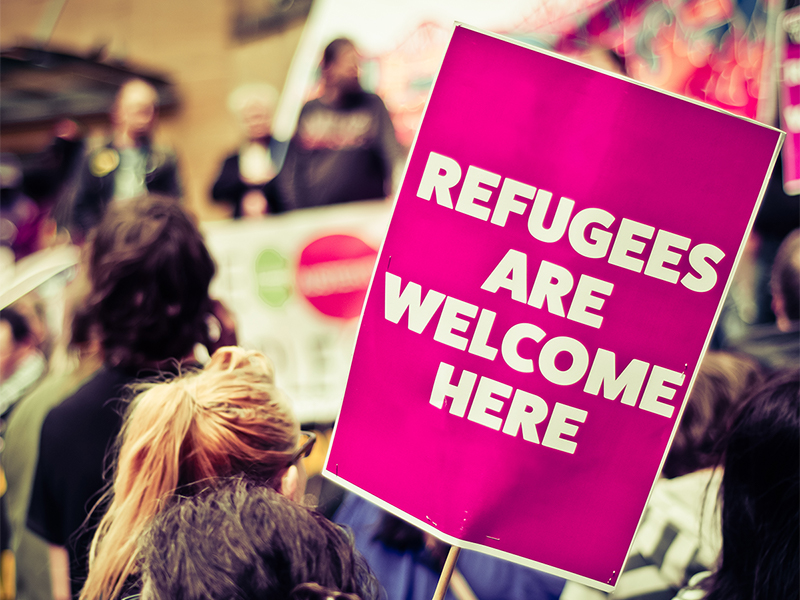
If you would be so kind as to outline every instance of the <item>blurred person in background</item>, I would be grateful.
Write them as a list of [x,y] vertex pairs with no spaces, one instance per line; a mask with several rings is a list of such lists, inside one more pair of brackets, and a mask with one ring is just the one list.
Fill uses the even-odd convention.
[[[450,546],[362,498],[348,492],[334,516],[334,521],[352,528],[357,548],[365,557],[390,599],[429,600],[433,595],[442,571]],[[475,551],[462,550],[444,600],[557,600],[564,586],[562,578]]]
[[[780,160],[776,161],[768,186],[754,223],[751,239],[755,248],[755,267],[754,314],[748,322],[754,324],[774,323],[776,316],[771,296],[774,290],[770,283],[772,266],[775,262],[779,247],[789,234],[800,225],[800,200],[797,195],[788,195],[783,188],[783,163],[787,157],[783,154],[789,152],[789,146],[784,146]],[[781,127],[776,122],[775,127]]]
[[379,600],[380,586],[354,545],[351,534],[314,511],[292,502],[261,482],[234,479],[223,482],[219,487],[209,487],[195,497],[173,499],[162,513],[156,516],[142,539],[140,550],[144,583],[141,600],[228,600],[234,598],[245,600],[276,598],[291,600]]
[[271,137],[272,120],[278,98],[276,90],[268,84],[246,84],[231,92],[228,101],[228,107],[240,123],[246,138],[238,151],[225,159],[219,175],[212,188],[212,196],[215,201],[227,203],[233,208],[233,218],[260,216],[264,214],[281,212],[282,208],[274,179],[281,167],[286,150],[286,144],[279,142]]
[[13,408],[40,379],[47,370],[47,361],[44,355],[37,347],[35,338],[27,318],[12,306],[0,310],[0,436],[5,433],[6,420]]
[[359,79],[360,71],[360,56],[352,41],[346,38],[338,38],[329,43],[324,51],[321,64],[322,96],[305,104],[300,114],[296,133],[290,143],[284,165],[277,179],[282,201],[288,210],[362,200],[382,199],[389,196],[398,182],[404,156],[403,150],[397,140],[390,116],[381,98],[362,89]]
[[724,470],[720,492],[722,545],[719,563],[711,570],[697,575],[677,597],[681,600],[739,600],[796,598],[800,587],[800,517],[798,509],[800,505],[800,371],[796,368],[777,373],[745,403],[733,424],[725,443],[724,460],[720,463]]
[[207,318],[213,307],[207,290],[216,268],[195,225],[173,198],[148,197],[132,202],[111,203],[89,245],[88,274],[91,289],[82,310],[99,341],[105,365],[74,394],[49,412],[43,422],[27,522],[28,527],[48,543],[54,599],[76,598],[86,578],[88,552],[94,530],[102,515],[99,511],[89,512],[105,487],[106,455],[122,426],[125,387],[140,378],[175,371],[181,362],[193,362],[195,344],[209,343]]
[[68,197],[74,189],[84,153],[84,131],[77,121],[65,118],[58,121],[53,128],[53,140],[47,148],[26,160],[23,177],[23,191],[38,204],[45,217],[40,234],[40,247],[47,247],[66,238],[66,228],[70,215],[65,212],[68,204]]
[[19,260],[39,250],[41,246],[39,234],[45,215],[36,202],[24,193],[23,184],[23,172],[21,163],[15,155],[8,153],[3,153],[0,157],[0,244],[12,251],[15,260]]
[[750,327],[745,336],[729,343],[731,349],[749,354],[757,358],[767,369],[797,368],[800,364],[800,229],[794,229],[784,240],[778,249],[771,271],[770,282],[772,308],[775,315],[775,322]]
[[109,203],[138,198],[150,193],[177,198],[181,196],[181,187],[176,156],[173,152],[153,144],[151,138],[156,122],[158,98],[156,89],[149,83],[141,79],[131,79],[119,88],[110,117],[113,127],[111,141],[88,154],[80,171],[69,209],[69,227],[75,241],[83,241],[88,231],[99,223]]
[[700,365],[699,372],[662,470],[662,478],[658,480],[650,496],[623,570],[612,593],[608,594],[568,581],[560,600],[670,600],[697,573],[713,568],[717,561],[721,546],[719,514],[716,508],[717,495],[723,474],[716,467],[733,419],[751,394],[763,381],[761,369],[757,361],[749,357],[726,352],[708,352]]
[[760,364],[754,359],[746,355],[722,351],[708,351],[702,360],[698,374],[674,438],[670,446],[661,475],[670,480],[714,467],[719,459],[720,445],[729,431],[731,420],[747,396],[761,383],[764,375]]
[[148,524],[174,496],[191,496],[216,485],[218,478],[239,476],[272,488],[298,503],[304,496],[307,476],[301,459],[311,450],[316,436],[302,433],[289,401],[275,385],[273,366],[263,354],[234,347],[217,349],[206,368],[166,382],[136,386],[140,393],[131,402],[118,443],[118,452],[113,485],[104,495],[111,501],[92,542],[88,578],[80,596],[82,600],[111,600],[138,591],[140,586],[138,539]]
[[[59,361],[51,361],[51,368],[46,378],[19,402],[10,415],[5,441],[5,450],[2,456],[8,482],[7,501],[12,549],[16,558],[17,570],[17,597],[21,600],[50,600],[52,596],[47,543],[25,528],[43,421],[50,410],[72,395],[90,379],[103,364],[98,339],[93,335],[90,316],[79,314],[67,319],[67,330],[69,334],[68,357],[59,367]],[[72,315],[85,298],[83,280],[73,281],[68,289],[67,314]]]
[[10,531],[7,510],[6,496],[7,488],[6,481],[2,465],[0,465],[0,600],[14,600],[16,597],[16,584],[15,557],[11,547]]

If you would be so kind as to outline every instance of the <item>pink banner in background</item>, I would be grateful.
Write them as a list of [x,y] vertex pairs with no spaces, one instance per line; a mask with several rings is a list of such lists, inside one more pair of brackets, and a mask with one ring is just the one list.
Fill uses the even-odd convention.
[[448,541],[563,575],[606,590],[614,585],[661,464],[782,137],[781,132],[458,25],[454,31],[411,156],[365,306],[347,389],[326,468],[331,477]]
[[790,195],[800,194],[800,8],[796,8],[783,12],[780,19],[779,34],[782,38],[780,97],[781,117],[781,124],[787,135],[783,155],[783,179],[784,191]]

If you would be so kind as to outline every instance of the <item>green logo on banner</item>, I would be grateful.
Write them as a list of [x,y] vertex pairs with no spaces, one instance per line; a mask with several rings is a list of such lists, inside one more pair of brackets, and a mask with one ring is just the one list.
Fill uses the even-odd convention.
[[259,296],[264,303],[273,308],[281,307],[291,295],[292,291],[291,277],[287,259],[271,248],[261,252],[256,259],[255,268]]

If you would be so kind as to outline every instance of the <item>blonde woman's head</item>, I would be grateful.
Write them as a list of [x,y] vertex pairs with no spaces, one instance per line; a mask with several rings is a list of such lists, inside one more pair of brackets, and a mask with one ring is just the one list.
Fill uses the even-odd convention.
[[241,476],[257,482],[265,482],[288,497],[299,500],[305,489],[305,475],[301,464],[292,463],[298,443],[299,427],[288,400],[275,386],[273,366],[263,354],[234,347],[225,347],[216,351],[205,368],[167,381],[140,385],[129,406],[125,424],[118,439],[118,458],[109,508],[101,522],[92,544],[90,573],[80,598],[112,598],[118,596],[127,578],[136,570],[136,540],[149,521],[174,494],[192,495],[215,484],[220,477]]

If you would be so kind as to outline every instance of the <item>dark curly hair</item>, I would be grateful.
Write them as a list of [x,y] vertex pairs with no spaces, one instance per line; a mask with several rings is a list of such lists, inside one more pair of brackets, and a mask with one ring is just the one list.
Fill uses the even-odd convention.
[[142,597],[151,600],[180,598],[184,600],[261,600],[265,598],[282,598],[290,600],[372,600],[380,597],[380,586],[354,545],[352,535],[345,529],[316,512],[284,497],[267,485],[233,477],[212,486],[192,497],[177,498],[153,520],[140,542],[143,587]]
[[355,48],[355,43],[350,39],[345,37],[341,37],[333,40],[326,46],[323,52],[321,63],[321,68],[324,69],[328,68],[338,57],[342,49],[346,47],[351,47]]
[[716,465],[719,460],[721,443],[740,404],[762,381],[760,366],[756,360],[746,355],[717,351],[708,351],[700,365],[698,374],[662,471],[664,477],[673,478]]
[[91,244],[89,260],[89,277],[92,288],[83,313],[98,325],[106,362],[113,365],[138,366],[171,358],[181,359],[188,355],[196,343],[203,341],[207,335],[206,317],[210,310],[208,288],[216,269],[197,228],[175,199],[156,196],[149,196],[125,202],[112,203],[94,234]]
[[773,376],[744,403],[728,435],[725,453],[721,493],[722,505],[722,550],[718,570],[703,584],[708,592],[705,600],[740,600],[797,598],[800,555],[800,528],[798,516],[800,499],[800,371],[792,369]]

